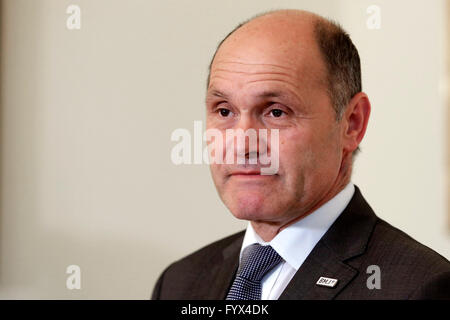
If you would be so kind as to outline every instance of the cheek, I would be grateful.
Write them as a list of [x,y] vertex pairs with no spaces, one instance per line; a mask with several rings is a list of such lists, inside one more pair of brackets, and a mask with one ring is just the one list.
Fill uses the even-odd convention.
[[313,146],[316,144],[312,140],[312,136],[300,131],[287,131],[280,135],[280,166],[287,170],[300,166],[304,166],[308,164],[312,158],[313,150]]
[[308,184],[313,183],[319,177],[330,175],[330,170],[335,172],[335,155],[337,150],[336,145],[336,136],[324,135],[320,135],[314,130],[294,130],[284,132],[282,136],[280,133],[280,172],[284,174],[285,182],[289,185]]

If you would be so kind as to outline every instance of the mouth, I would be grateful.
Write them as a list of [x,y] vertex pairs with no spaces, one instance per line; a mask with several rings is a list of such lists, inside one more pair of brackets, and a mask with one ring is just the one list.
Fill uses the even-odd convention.
[[229,176],[230,177],[241,179],[262,179],[272,177],[275,175],[262,175],[260,170],[239,170],[241,171],[236,171],[231,173]]
[[250,170],[246,171],[240,171],[232,172],[231,174],[232,176],[237,175],[261,175],[260,170]]

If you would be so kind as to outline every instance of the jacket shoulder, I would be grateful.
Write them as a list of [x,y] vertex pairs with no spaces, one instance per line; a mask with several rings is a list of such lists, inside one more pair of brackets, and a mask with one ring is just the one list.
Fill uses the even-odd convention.
[[167,269],[181,269],[185,270],[193,267],[196,269],[197,266],[204,266],[206,261],[210,260],[217,256],[221,255],[223,250],[232,244],[240,238],[243,238],[245,231],[241,231],[234,234],[218,240],[205,246],[182,258],[176,261],[170,265]]
[[172,295],[177,298],[179,292],[185,292],[190,285],[190,284],[194,283],[202,272],[200,271],[213,267],[222,262],[223,251],[239,241],[238,240],[243,238],[245,231],[241,231],[239,232],[211,243],[180,259],[169,265],[161,274],[153,290],[152,299],[170,299]]
[[431,276],[437,273],[450,271],[450,262],[444,257],[432,249],[414,239],[406,233],[393,226],[379,217],[373,232],[372,238],[369,244],[371,251],[375,251],[385,262],[395,266],[402,266],[406,268],[410,267],[414,273]]
[[[349,262],[349,264],[358,269],[360,273],[350,287],[354,289],[343,292],[341,299],[445,299],[450,298],[450,262],[443,256],[412,238],[412,237],[378,217],[371,235],[365,253]],[[374,279],[373,266],[376,266],[379,273],[379,288],[370,290],[367,284],[370,279]]]

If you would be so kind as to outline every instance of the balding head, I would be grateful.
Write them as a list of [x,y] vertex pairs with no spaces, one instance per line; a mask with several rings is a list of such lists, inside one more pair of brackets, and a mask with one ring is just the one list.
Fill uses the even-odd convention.
[[207,84],[209,88],[211,70],[216,57],[222,50],[229,46],[235,46],[240,43],[244,47],[263,39],[273,40],[272,44],[266,43],[275,50],[279,50],[287,44],[292,48],[291,54],[295,55],[301,47],[307,47],[311,54],[318,54],[322,59],[321,66],[316,66],[315,76],[321,76],[317,81],[321,81],[325,86],[339,120],[347,104],[354,95],[362,90],[361,79],[360,61],[358,52],[347,33],[335,22],[308,11],[292,10],[278,10],[259,14],[240,24],[231,31],[219,44],[209,66]]

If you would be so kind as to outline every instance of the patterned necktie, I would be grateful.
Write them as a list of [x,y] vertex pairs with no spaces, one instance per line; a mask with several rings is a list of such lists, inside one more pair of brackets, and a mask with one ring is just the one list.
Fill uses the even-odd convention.
[[235,279],[227,295],[226,300],[261,300],[262,287],[261,282],[262,278],[273,268],[283,260],[274,249],[270,245],[264,246],[257,244],[252,244],[244,249],[241,262]]

